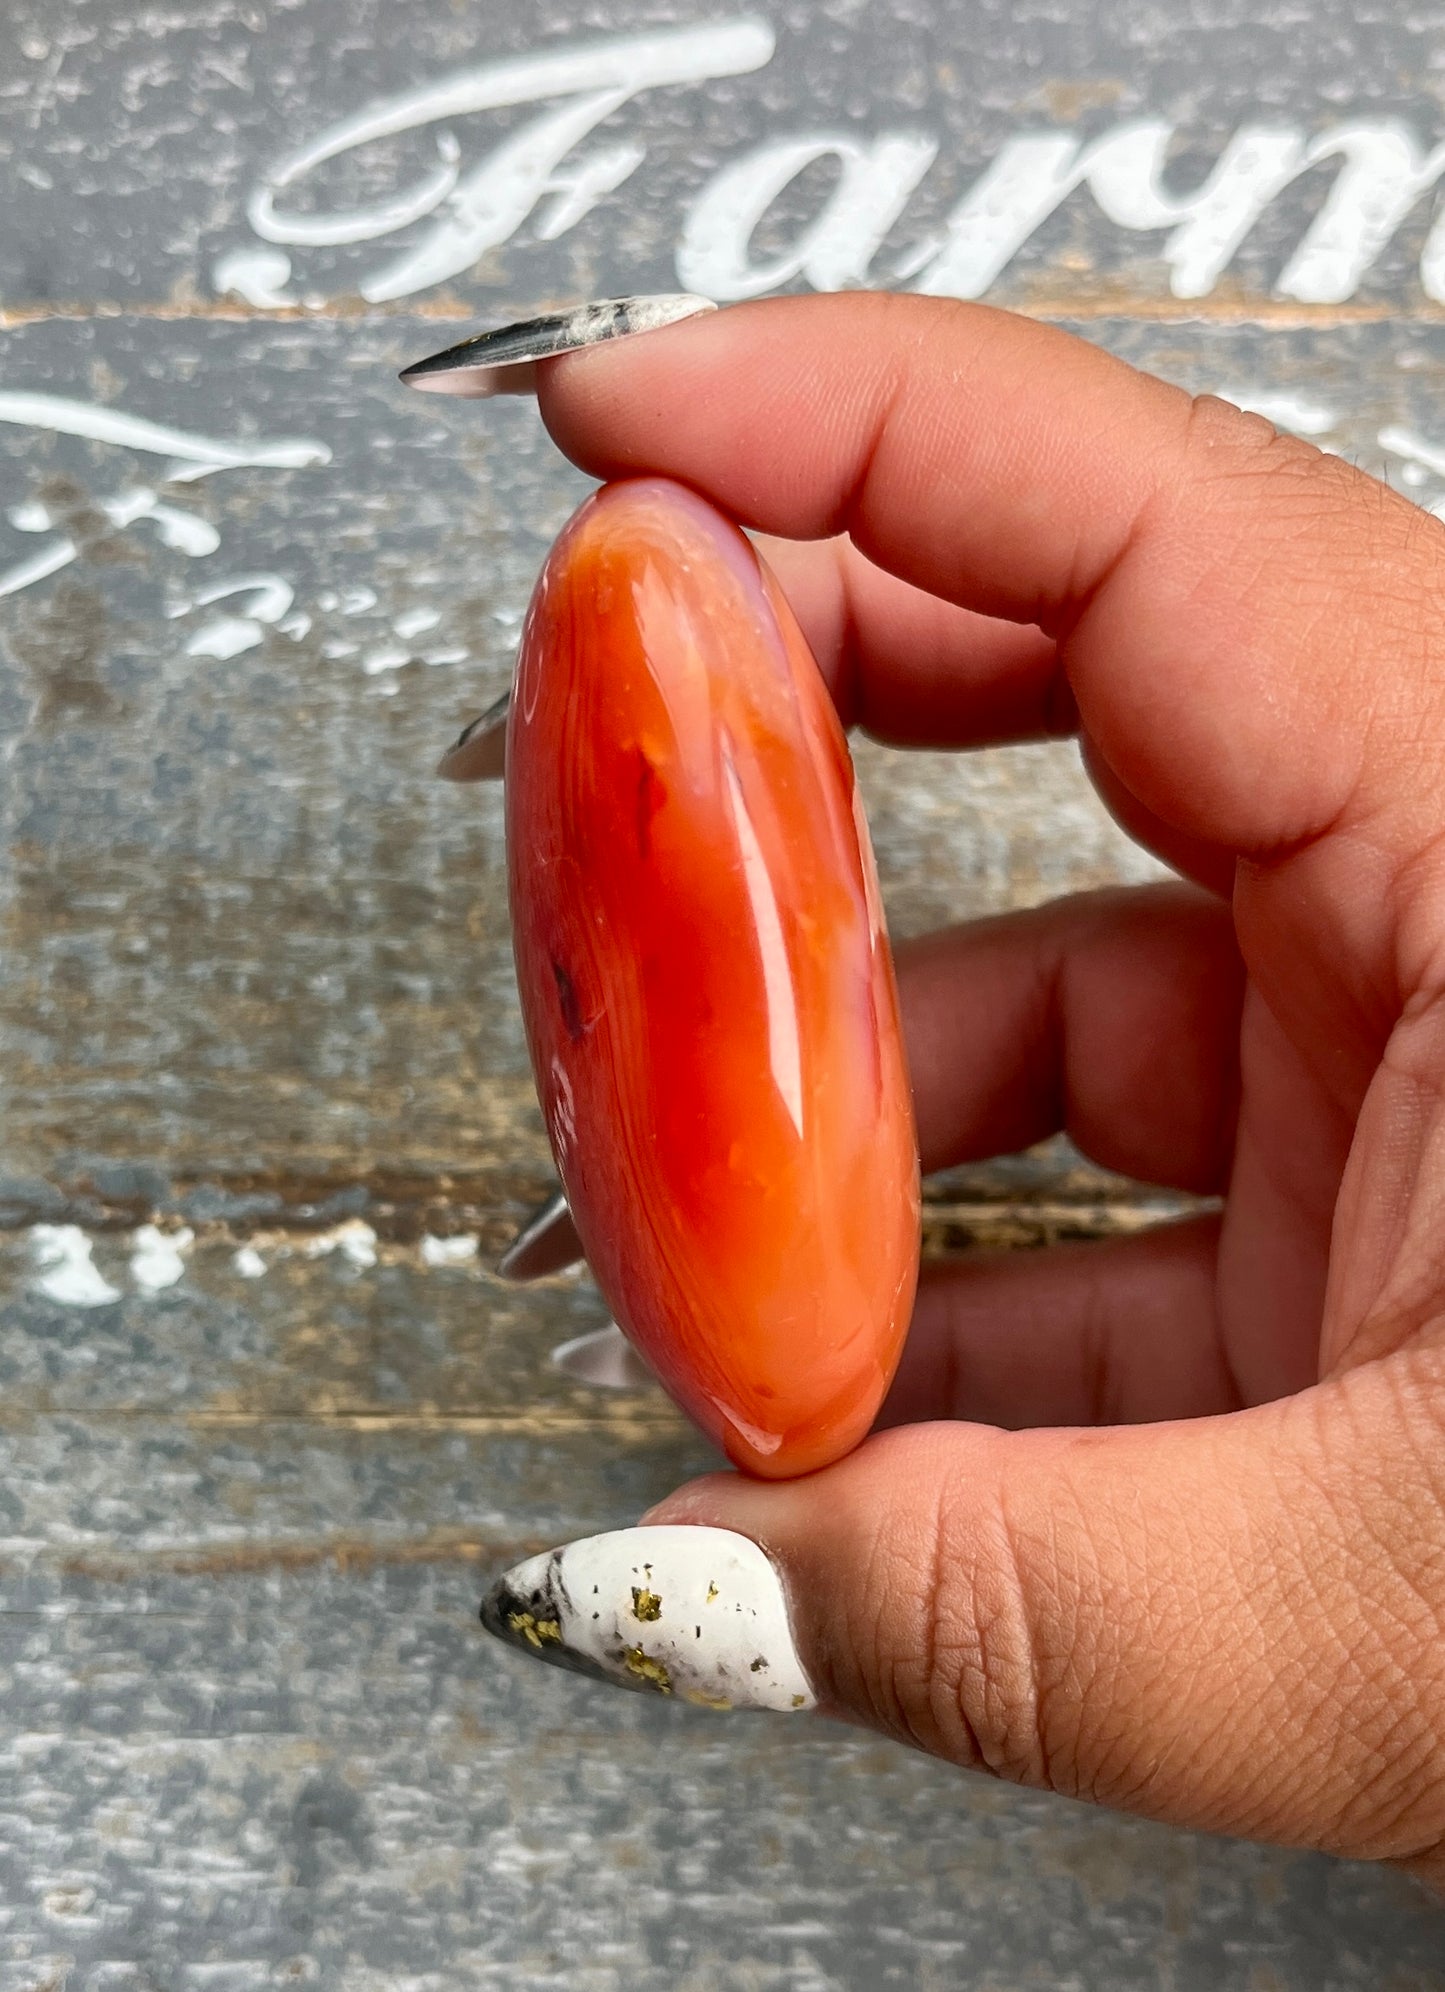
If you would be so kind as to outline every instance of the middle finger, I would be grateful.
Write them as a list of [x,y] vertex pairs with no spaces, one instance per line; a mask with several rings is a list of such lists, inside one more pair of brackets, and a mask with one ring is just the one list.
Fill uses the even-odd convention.
[[[783,587],[847,727],[858,727],[892,747],[973,749],[1078,734],[1078,711],[1055,643],[1035,626],[1015,624],[957,606],[909,584],[869,561],[846,536],[813,543],[758,535],[758,547]],[[1088,739],[1083,742],[1086,767],[1102,800],[1129,835],[1183,875],[1226,896],[1233,885],[1233,855],[1165,823],[1130,793]]]
[[1222,1191],[1233,1151],[1243,973],[1227,906],[1194,887],[1172,883],[1087,894],[949,929],[900,945],[895,953],[924,1172],[1015,1151],[1063,1131],[1098,1164],[1136,1178],[1202,1194]]

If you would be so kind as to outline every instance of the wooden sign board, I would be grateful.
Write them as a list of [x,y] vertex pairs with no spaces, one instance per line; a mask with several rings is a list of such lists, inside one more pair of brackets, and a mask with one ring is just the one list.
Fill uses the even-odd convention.
[[[426,403],[397,386],[396,369],[471,328],[588,296],[692,286],[724,300],[867,285],[994,300],[1059,322],[1191,388],[1227,394],[1445,506],[1445,237],[1439,22],[1323,1],[1308,15],[1203,4],[714,8],[427,0],[193,0],[163,11],[120,0],[13,0],[0,24],[0,1087],[0,1379],[0,1978],[17,1988],[260,1987],[874,1988],[1272,1984],[1302,1989],[1442,1985],[1440,1918],[1389,1878],[1149,1829],[977,1783],[844,1731],[737,1726],[540,1674],[486,1644],[473,1619],[484,1572],[526,1550],[623,1521],[707,1460],[660,1396],[587,1390],[550,1364],[551,1349],[603,1319],[585,1279],[507,1290],[488,1267],[550,1175],[510,973],[498,794],[434,781],[440,750],[503,686],[541,553],[585,487],[545,440],[531,406]],[[1106,821],[1065,743],[952,759],[861,746],[859,761],[897,931],[1156,872]],[[931,1243],[1028,1242],[1146,1222],[1161,1200],[1053,1151],[932,1185]]]

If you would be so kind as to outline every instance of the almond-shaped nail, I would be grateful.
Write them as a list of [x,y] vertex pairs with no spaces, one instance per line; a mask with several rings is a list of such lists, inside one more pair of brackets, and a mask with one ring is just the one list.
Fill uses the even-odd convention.
[[498,1580],[482,1606],[482,1624],[505,1642],[538,1659],[627,1689],[650,1691],[708,1708],[799,1711],[817,1706],[794,1641],[780,1575],[755,1542],[731,1531],[699,1526],[654,1525],[617,1531],[576,1541],[519,1563]]
[[552,1350],[550,1361],[572,1380],[595,1388],[633,1390],[655,1385],[656,1378],[618,1326],[614,1325],[565,1341]]
[[553,1275],[580,1262],[585,1255],[573,1222],[565,1194],[558,1192],[551,1197],[530,1216],[498,1260],[496,1270],[499,1276],[517,1283],[526,1283]]
[[486,398],[501,393],[535,392],[537,362],[603,342],[657,330],[717,308],[712,300],[693,294],[658,294],[602,300],[510,324],[473,337],[407,367],[399,376],[402,382],[418,390],[468,398]]
[[467,726],[437,764],[436,772],[441,778],[460,783],[502,779],[504,775],[505,741],[511,695],[510,689]]

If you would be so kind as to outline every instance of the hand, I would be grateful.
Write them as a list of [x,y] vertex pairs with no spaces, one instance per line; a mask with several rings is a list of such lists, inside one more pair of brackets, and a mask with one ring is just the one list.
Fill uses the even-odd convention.
[[931,300],[860,296],[747,306],[544,369],[540,405],[561,447],[597,476],[663,471],[694,485],[746,525],[805,544],[770,549],[848,721],[892,742],[964,748],[1076,730],[1100,794],[1127,829],[1183,875],[1180,884],[1100,893],[938,934],[900,950],[898,961],[925,1170],[1015,1149],[1061,1129],[1110,1169],[1224,1199],[1223,1213],[1106,1243],[932,1269],[882,1429],[840,1465],[784,1486],[716,1475],[679,1491],[648,1519],[722,1526],[752,1537],[782,1570],[803,1662],[825,1708],[965,1765],[1184,1824],[1401,1862],[1445,1885],[1445,531],[1378,483],[1220,402],[1192,399],[1059,332],[988,310]]

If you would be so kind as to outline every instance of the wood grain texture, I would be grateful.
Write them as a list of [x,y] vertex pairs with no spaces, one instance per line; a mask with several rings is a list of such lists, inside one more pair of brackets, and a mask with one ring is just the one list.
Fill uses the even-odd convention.
[[[247,205],[286,153],[367,104],[495,60],[688,23],[672,0],[606,1],[580,22],[550,0],[188,0],[163,11],[137,0],[9,0],[0,24],[0,394],[50,395],[216,438],[308,439],[328,461],[164,482],[168,457],[0,418],[0,578],[68,537],[75,556],[0,600],[0,1992],[245,1992],[280,1985],[589,1992],[1062,1992],[1167,1987],[1173,1992],[1428,1992],[1445,1986],[1442,1914],[1397,1878],[1118,1821],[977,1782],[840,1729],[731,1723],[541,1672],[483,1642],[473,1614],[486,1574],[529,1550],[625,1521],[711,1458],[657,1392],[590,1392],[550,1364],[551,1348],[604,1319],[585,1276],[509,1289],[486,1268],[551,1175],[518,1025],[505,911],[499,795],[432,779],[441,748],[506,682],[520,616],[545,547],[586,486],[553,453],[526,403],[446,407],[405,393],[394,372],[467,327],[583,296],[673,286],[684,219],[718,167],[781,136],[921,132],[938,153],[878,255],[881,282],[1020,132],[1097,141],[1138,115],[1170,124],[1172,186],[1196,187],[1239,126],[1399,119],[1427,144],[1438,126],[1440,16],[1326,0],[1303,18],[1172,0],[869,7],[819,0],[769,12],[777,50],[758,72],[642,93],[581,147],[646,145],[630,177],[554,238],[530,222],[445,283],[369,306],[359,289],[424,223],[381,242],[287,247],[286,303],[250,304],[217,278],[221,258],[261,248]],[[1433,200],[1411,205],[1347,300],[1309,304],[1275,289],[1331,184],[1315,167],[1280,191],[1206,297],[1172,292],[1160,233],[1120,228],[1081,187],[1030,233],[992,291],[1188,386],[1258,403],[1432,503],[1445,501],[1445,348],[1418,270]],[[1107,821],[1065,744],[953,759],[858,747],[890,917],[900,933],[1156,871]],[[1053,1145],[930,1184],[930,1249],[1034,1244],[1145,1223],[1178,1207]],[[437,165],[436,129],[412,128],[326,162],[293,196],[311,214],[389,200]],[[825,162],[783,192],[752,246],[779,255],[827,193]],[[449,125],[467,169],[537,112],[458,114]],[[140,487],[191,523],[134,511]]]

